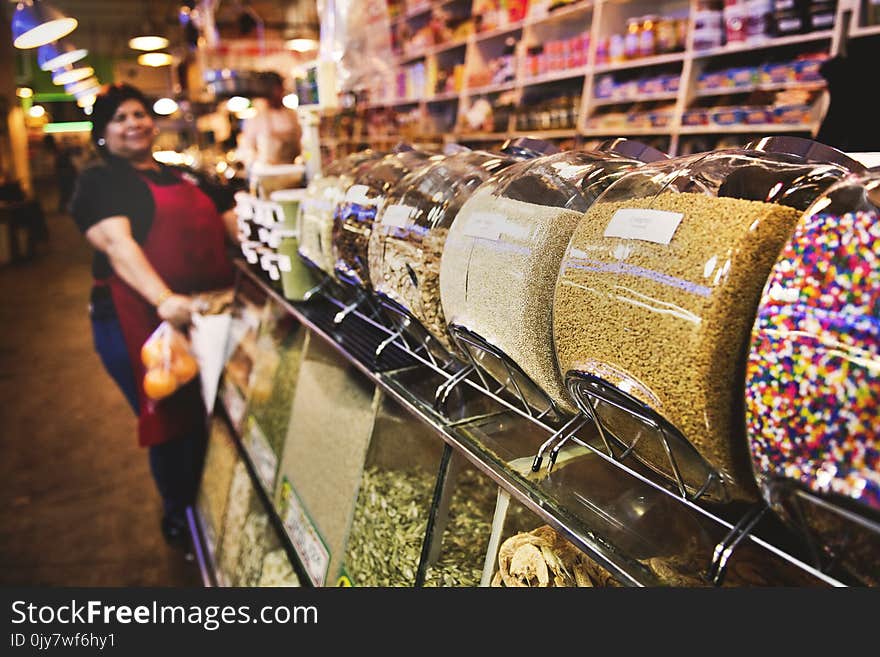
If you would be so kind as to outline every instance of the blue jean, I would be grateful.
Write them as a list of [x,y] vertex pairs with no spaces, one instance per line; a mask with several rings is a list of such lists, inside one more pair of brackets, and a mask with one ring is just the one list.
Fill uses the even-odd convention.
[[[203,431],[197,435],[187,436],[158,445],[149,447],[149,461],[152,475],[162,498],[165,516],[177,522],[185,521],[185,508],[194,503],[202,470],[207,441]],[[135,414],[139,415],[138,391],[120,323],[115,316],[97,316],[93,313],[92,322],[94,345],[107,371],[121,390]]]

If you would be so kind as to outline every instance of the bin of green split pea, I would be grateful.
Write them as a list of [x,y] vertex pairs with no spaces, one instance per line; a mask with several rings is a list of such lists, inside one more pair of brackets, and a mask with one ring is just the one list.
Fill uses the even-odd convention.
[[303,261],[299,254],[299,238],[298,227],[302,201],[306,198],[307,189],[287,189],[273,192],[269,198],[280,207],[282,219],[276,227],[273,238],[277,248],[276,262],[280,273],[284,298],[293,301],[302,301],[320,282],[317,273]]
[[647,165],[624,176],[600,196],[577,225],[563,259],[553,301],[553,340],[559,368],[580,410],[598,417],[623,448],[633,447],[635,457],[672,482],[677,491],[718,501],[754,500],[757,496],[746,445],[743,402],[745,360],[750,330],[763,286],[779,251],[790,236],[803,210],[822,192],[859,165],[837,151],[808,140],[789,138],[765,138],[747,147],[695,155]]

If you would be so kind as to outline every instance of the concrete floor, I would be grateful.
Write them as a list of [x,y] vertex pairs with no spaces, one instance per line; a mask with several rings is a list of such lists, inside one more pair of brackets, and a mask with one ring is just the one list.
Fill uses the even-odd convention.
[[49,244],[41,246],[36,257],[24,264],[0,266],[0,506],[0,585],[75,586],[199,586],[201,582],[195,563],[186,561],[183,552],[166,546],[159,529],[161,504],[149,472],[146,451],[136,445],[134,416],[93,350],[87,313],[91,251],[67,215],[49,215]]

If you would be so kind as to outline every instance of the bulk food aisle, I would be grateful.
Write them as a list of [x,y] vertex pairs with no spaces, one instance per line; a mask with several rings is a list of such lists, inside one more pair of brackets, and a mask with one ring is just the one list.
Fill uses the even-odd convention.
[[880,481],[877,292],[880,275],[880,176],[857,157],[813,141],[828,103],[818,66],[848,41],[877,34],[875,4],[839,2],[643,2],[505,3],[455,0],[416,6],[389,5],[396,64],[350,107],[319,110],[322,169],[304,188],[290,189],[268,169],[236,196],[241,240],[229,331],[200,493],[189,522],[206,586],[874,586],[880,581]]

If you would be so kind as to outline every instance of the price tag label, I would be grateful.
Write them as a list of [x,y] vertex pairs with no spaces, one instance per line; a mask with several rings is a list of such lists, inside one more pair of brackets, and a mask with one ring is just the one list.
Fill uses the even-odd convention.
[[395,204],[388,207],[382,215],[380,222],[383,225],[392,227],[405,228],[413,223],[417,209],[406,205]]
[[481,239],[498,240],[507,224],[507,219],[505,215],[497,213],[485,212],[478,212],[471,216],[464,229],[465,234],[468,236]]
[[273,494],[278,461],[277,457],[263,431],[253,417],[248,417],[248,430],[244,444],[245,449],[249,455],[256,471],[267,492]]
[[310,579],[315,586],[325,586],[331,556],[326,544],[314,525],[288,479],[285,476],[282,482],[281,503],[283,523],[293,545]]
[[668,245],[684,216],[682,213],[645,209],[621,209],[615,212],[604,233],[604,237],[614,237],[654,242],[658,244]]

